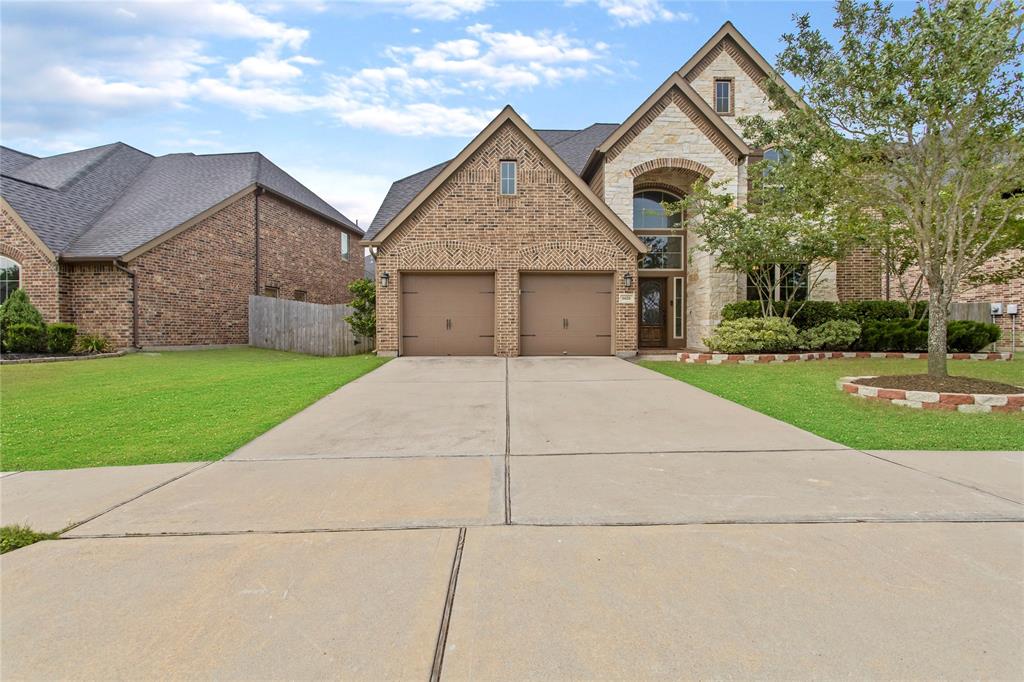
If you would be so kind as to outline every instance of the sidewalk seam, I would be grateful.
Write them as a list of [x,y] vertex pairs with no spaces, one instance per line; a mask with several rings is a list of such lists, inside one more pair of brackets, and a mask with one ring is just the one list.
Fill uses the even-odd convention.
[[1009,498],[1000,495],[964,482],[948,478],[938,474],[913,467],[909,465],[882,457],[863,450],[855,450],[858,452],[867,456],[939,479],[949,483],[964,487],[989,496],[1021,506],[1024,506],[1022,502]]
[[506,403],[505,418],[505,438],[504,471],[505,475],[504,486],[505,516],[505,525],[511,525],[511,502],[510,495],[511,491],[510,476],[510,398],[509,371],[509,361],[507,357],[505,360],[505,399]]

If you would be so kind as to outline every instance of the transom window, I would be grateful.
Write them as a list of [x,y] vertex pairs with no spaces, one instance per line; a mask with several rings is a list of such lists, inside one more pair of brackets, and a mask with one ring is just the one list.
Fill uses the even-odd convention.
[[507,160],[500,162],[500,193],[503,195],[516,195],[517,186],[517,180],[516,175],[517,165],[515,161]]
[[633,230],[663,230],[680,229],[682,222],[680,213],[669,215],[664,208],[663,203],[674,203],[680,201],[680,198],[662,190],[647,190],[635,193],[633,201]]
[[716,79],[714,82],[714,101],[716,113],[723,114],[733,114],[733,81],[730,79]]
[[20,287],[20,265],[15,261],[9,258],[0,256],[0,303],[5,302],[11,293]]
[[643,242],[648,246],[649,252],[643,255],[639,264],[639,269],[683,269],[683,236],[655,235],[638,235]]

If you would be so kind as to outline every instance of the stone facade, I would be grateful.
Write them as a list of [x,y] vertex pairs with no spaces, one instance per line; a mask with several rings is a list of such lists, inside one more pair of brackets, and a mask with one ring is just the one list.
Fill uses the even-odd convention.
[[47,323],[57,322],[60,318],[59,301],[59,267],[50,257],[22,227],[16,217],[5,208],[0,213],[0,254],[17,262],[21,268],[21,288],[25,290],[33,304],[40,312]]
[[[619,293],[633,293],[622,284],[627,273],[636,278],[636,250],[524,135],[512,122],[506,122],[425,202],[414,211],[379,247],[376,266],[378,281],[378,351],[387,354],[399,352],[399,311],[402,272],[439,271],[495,272],[495,355],[514,356],[519,354],[519,276],[521,272],[606,272],[614,274],[613,301]],[[637,351],[636,304],[615,304],[613,352],[627,354]],[[499,161],[516,159],[518,184],[515,196],[499,195]],[[382,273],[390,273],[389,287],[379,287]]]
[[[138,304],[138,346],[245,344],[248,340],[248,297],[257,289],[256,266],[256,195],[252,192],[123,264],[122,270],[110,262],[62,262],[58,271],[28,249],[31,243],[8,215],[0,223],[0,249],[23,266],[22,284],[48,321],[65,321],[77,324],[81,333],[102,334],[118,348],[133,344],[133,272]],[[272,194],[260,195],[260,287],[277,286],[281,297],[296,298],[296,292],[305,292],[305,300],[320,303],[343,303],[350,300],[347,283],[363,276],[363,260],[357,234],[351,233],[349,259],[341,258],[341,227]]]
[[768,119],[776,118],[779,114],[771,108],[768,98],[762,86],[765,76],[753,62],[731,38],[725,38],[704,57],[686,77],[695,90],[714,109],[714,80],[719,79],[730,79],[733,84],[734,112],[730,115],[722,115],[723,120],[742,137],[743,131],[738,119],[742,117],[759,115]]

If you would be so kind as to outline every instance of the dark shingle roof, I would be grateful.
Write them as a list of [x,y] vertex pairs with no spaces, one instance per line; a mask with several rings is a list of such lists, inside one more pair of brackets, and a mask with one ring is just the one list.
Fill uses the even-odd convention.
[[5,175],[13,172],[38,159],[37,157],[2,146],[0,146],[0,173]]
[[[594,124],[582,130],[567,130],[541,129],[535,131],[575,173],[579,174],[583,169],[591,153],[617,128],[619,124]],[[366,238],[371,239],[399,213],[407,205],[450,163],[446,161],[437,165],[401,179],[393,183],[366,233]]]
[[4,148],[0,152],[3,158],[2,194],[51,250],[68,257],[120,257],[256,183],[360,234],[354,223],[259,153],[197,155],[176,153],[155,158],[120,142],[92,149],[39,159]]

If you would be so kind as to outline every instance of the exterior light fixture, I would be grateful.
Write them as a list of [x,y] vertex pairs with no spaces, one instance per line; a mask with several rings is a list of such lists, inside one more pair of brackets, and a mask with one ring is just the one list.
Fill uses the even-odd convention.
[[625,288],[629,289],[633,287],[634,278],[632,273],[626,273],[623,280]]
[[389,284],[390,278],[389,273],[385,272],[381,275],[381,288],[387,288]]

